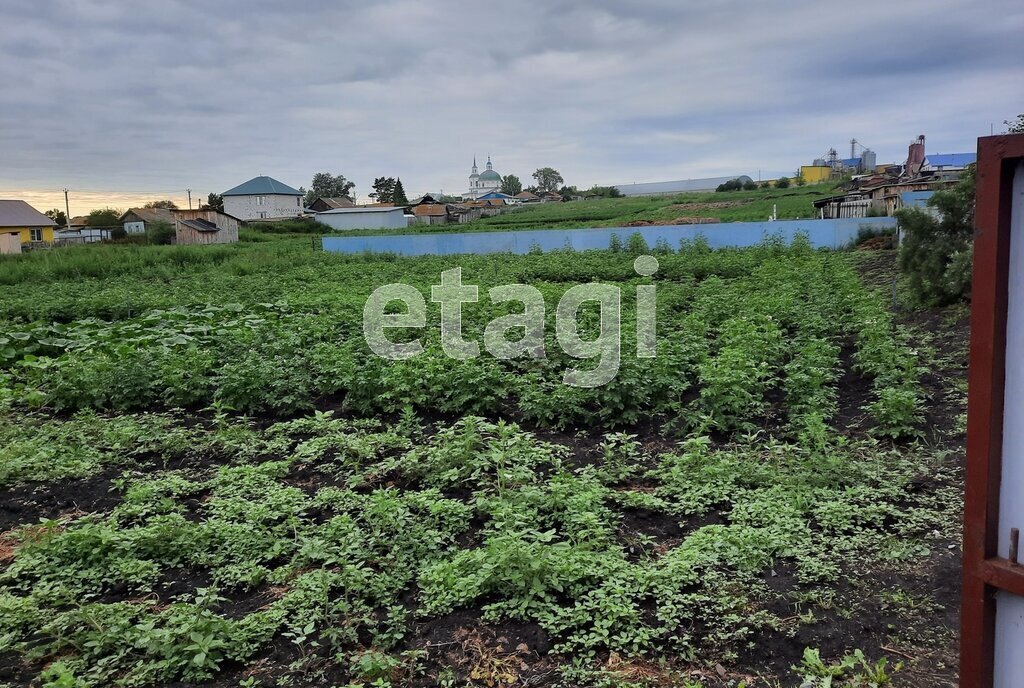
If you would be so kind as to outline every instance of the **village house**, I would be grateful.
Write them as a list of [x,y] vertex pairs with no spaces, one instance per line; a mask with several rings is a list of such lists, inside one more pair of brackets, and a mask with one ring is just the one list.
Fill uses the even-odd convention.
[[210,209],[205,210],[174,210],[175,242],[180,245],[237,243],[239,237],[240,220],[228,214]]
[[408,226],[409,220],[405,215],[405,208],[391,205],[344,208],[315,213],[314,220],[338,231],[362,229],[385,229],[404,228]]
[[[19,241],[15,242],[11,239],[4,239],[4,252],[21,253],[21,246],[47,246],[53,243],[55,222],[45,214],[41,213],[24,201],[20,200],[0,200],[0,234],[15,235]],[[17,242],[17,250],[14,249]]]
[[338,197],[317,197],[305,210],[313,212],[323,212],[343,208],[354,207],[355,203],[352,199],[346,196]]
[[540,196],[536,194],[529,191],[523,191],[513,196],[520,202],[525,203],[540,202]]
[[154,223],[161,222],[173,225],[175,221],[172,209],[163,208],[129,208],[119,219],[125,232],[129,234],[144,234]]
[[423,203],[418,205],[413,206],[412,210],[418,224],[439,225],[448,223],[448,210],[446,204],[430,203]]
[[479,196],[477,200],[493,200],[500,201],[505,204],[509,204],[518,203],[514,196],[497,191],[493,191]]
[[963,172],[967,166],[976,163],[977,154],[972,152],[970,153],[938,154],[929,154],[925,157],[920,169],[921,174],[931,173],[932,174],[953,172],[958,173]]
[[302,201],[304,193],[268,176],[258,176],[226,191],[222,195],[226,213],[243,221],[281,219],[296,217],[303,213]]

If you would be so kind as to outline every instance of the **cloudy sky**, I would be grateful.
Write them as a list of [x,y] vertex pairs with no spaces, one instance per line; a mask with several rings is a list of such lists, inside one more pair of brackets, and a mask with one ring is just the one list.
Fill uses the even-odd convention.
[[62,203],[61,188],[70,187],[73,214],[108,205],[122,208],[153,199],[220,192],[261,173],[298,187],[320,170],[346,175],[364,199],[375,176],[400,176],[410,196],[425,191],[463,192],[473,154],[526,181],[536,167],[553,165],[571,185],[583,186],[737,174],[768,177],[790,173],[833,146],[847,153],[852,136],[877,152],[879,162],[903,161],[908,141],[924,132],[929,152],[973,151],[976,138],[1024,111],[1024,4],[1017,0],[862,0],[858,3],[707,0],[465,2],[450,0],[214,0],[0,0],[0,198],[21,197],[44,209]]

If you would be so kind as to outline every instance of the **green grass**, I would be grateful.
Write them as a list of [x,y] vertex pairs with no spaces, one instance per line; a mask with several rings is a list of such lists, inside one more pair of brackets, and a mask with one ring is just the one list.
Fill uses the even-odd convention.
[[[791,219],[816,217],[812,201],[833,194],[834,184],[821,184],[811,186],[749,191],[693,193],[656,197],[607,198],[559,203],[526,204],[500,215],[458,225],[414,226],[404,230],[361,230],[345,232],[345,236],[381,234],[494,231],[620,226],[635,220],[670,220],[680,217],[698,217],[717,218],[722,222],[765,221],[776,207],[779,219]],[[724,204],[730,207],[703,207],[675,208],[671,206],[686,204]]]

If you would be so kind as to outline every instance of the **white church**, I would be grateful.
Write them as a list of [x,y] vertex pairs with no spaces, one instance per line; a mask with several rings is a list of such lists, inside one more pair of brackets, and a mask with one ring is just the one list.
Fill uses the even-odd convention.
[[478,167],[474,156],[472,169],[469,178],[469,189],[463,196],[463,200],[476,200],[489,193],[500,191],[501,183],[501,175],[493,170],[492,164],[489,155],[486,164],[486,170],[482,173],[478,173]]

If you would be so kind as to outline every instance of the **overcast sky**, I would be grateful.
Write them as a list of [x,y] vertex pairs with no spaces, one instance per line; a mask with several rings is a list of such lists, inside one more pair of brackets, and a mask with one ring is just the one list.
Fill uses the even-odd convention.
[[57,204],[62,186],[72,188],[72,214],[107,205],[123,208],[146,200],[223,191],[261,173],[295,186],[306,185],[317,170],[346,175],[364,199],[375,176],[400,176],[410,196],[426,191],[463,192],[473,155],[527,182],[534,168],[551,165],[577,186],[741,174],[768,177],[791,173],[834,145],[845,157],[852,136],[876,151],[879,163],[905,160],[907,142],[923,132],[930,152],[974,151],[975,139],[1024,111],[1024,4],[1018,0],[862,0],[856,3],[704,0],[558,1],[539,2],[203,0],[0,0],[0,197],[22,197],[43,209]]

